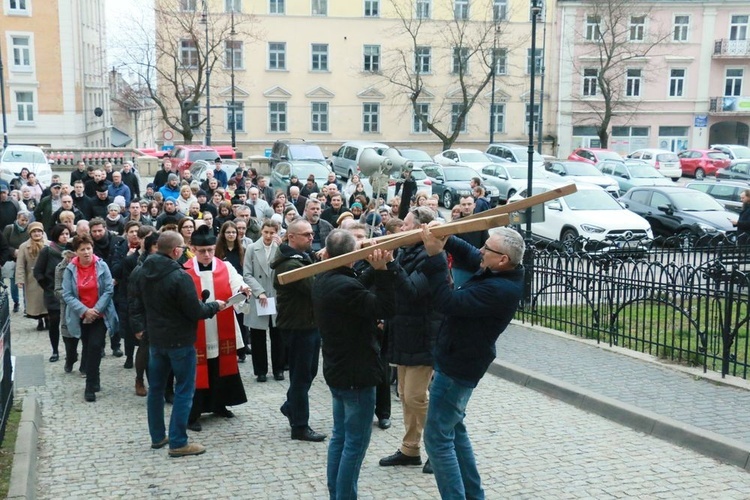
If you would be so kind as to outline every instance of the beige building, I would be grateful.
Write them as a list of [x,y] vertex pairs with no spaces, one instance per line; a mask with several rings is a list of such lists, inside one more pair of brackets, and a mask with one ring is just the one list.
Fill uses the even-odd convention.
[[[262,154],[276,139],[301,138],[319,143],[327,155],[347,140],[371,140],[397,146],[415,146],[434,154],[442,150],[442,142],[415,118],[409,99],[417,70],[422,82],[417,103],[444,132],[449,132],[462,103],[459,71],[465,71],[464,84],[472,90],[484,80],[488,83],[479,93],[455,145],[485,149],[490,139],[490,121],[494,120],[494,142],[527,143],[530,60],[535,59],[538,68],[542,68],[542,26],[540,22],[536,59],[530,53],[529,0],[263,0],[208,0],[208,16],[227,16],[235,8],[238,36],[224,41],[224,56],[211,73],[211,144],[231,144],[231,95],[230,74],[234,65],[236,133],[237,148],[247,154]],[[182,10],[200,17],[203,7],[202,0],[157,0],[157,7]],[[494,100],[489,68],[494,58],[496,68]],[[190,50],[202,50],[187,42],[184,60],[190,64]],[[197,128],[194,143],[204,140],[205,127]],[[206,115],[204,97],[197,120]],[[206,40],[201,33],[198,47]],[[468,54],[468,65],[461,63]]]
[[104,0],[2,0],[0,15],[0,45],[4,66],[4,84],[9,144],[31,144],[56,148],[73,147],[101,147],[110,145],[109,90],[106,67],[106,40],[104,10]]

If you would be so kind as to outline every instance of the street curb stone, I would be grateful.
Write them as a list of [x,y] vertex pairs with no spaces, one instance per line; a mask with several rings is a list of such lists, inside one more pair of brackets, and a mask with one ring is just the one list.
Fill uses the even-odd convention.
[[37,451],[39,431],[41,424],[41,410],[36,397],[29,395],[24,398],[21,418],[15,445],[15,450],[7,499],[21,499],[32,500],[36,499],[37,459]]
[[646,410],[616,400],[582,388],[507,362],[494,361],[487,373],[531,389],[567,403],[580,409],[603,417],[649,435],[695,451],[706,456],[740,467],[750,473],[750,448],[744,443],[726,438],[710,431]]

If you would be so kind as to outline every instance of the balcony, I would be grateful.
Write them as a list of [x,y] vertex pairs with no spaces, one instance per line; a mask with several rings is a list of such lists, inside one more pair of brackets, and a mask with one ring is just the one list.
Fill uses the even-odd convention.
[[715,58],[750,58],[750,41],[746,40],[736,40],[720,39],[715,41],[713,56]]
[[750,116],[750,96],[725,96],[721,97],[714,97],[710,98],[709,111],[710,115],[723,116]]

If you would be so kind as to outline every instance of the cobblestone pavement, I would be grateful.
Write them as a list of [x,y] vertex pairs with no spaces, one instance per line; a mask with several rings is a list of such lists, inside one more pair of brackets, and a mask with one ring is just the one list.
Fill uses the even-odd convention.
[[[35,322],[12,314],[13,350],[21,371],[44,371],[44,376],[21,377],[34,384],[18,390],[18,398],[34,393],[39,399],[43,417],[39,448],[37,497],[45,499],[72,498],[200,498],[311,499],[326,498],[325,471],[326,444],[291,441],[285,420],[278,411],[288,382],[255,383],[250,362],[240,365],[250,403],[233,408],[237,418],[230,420],[204,416],[202,433],[191,433],[190,438],[207,446],[207,454],[170,460],[165,450],[151,450],[146,422],[145,399],[133,395],[134,371],[122,369],[123,358],[106,357],[102,363],[102,389],[95,404],[83,402],[84,382],[75,369],[72,375],[63,373],[63,362],[48,363],[49,347],[46,332],[34,331]],[[719,498],[750,498],[750,473],[642,434],[530,390],[488,375],[482,380],[469,405],[467,420],[488,498]],[[397,450],[402,432],[400,405],[393,397],[393,427],[387,431],[376,429],[360,476],[360,499],[438,498],[433,476],[422,474],[420,468],[384,468],[377,465],[378,459]],[[318,431],[331,432],[330,395],[320,375],[311,390],[311,426]]]
[[623,402],[711,431],[728,438],[750,444],[750,391],[713,383],[659,364],[649,363],[562,336],[553,335],[522,326],[513,324],[499,338],[497,344],[498,361],[505,361]]

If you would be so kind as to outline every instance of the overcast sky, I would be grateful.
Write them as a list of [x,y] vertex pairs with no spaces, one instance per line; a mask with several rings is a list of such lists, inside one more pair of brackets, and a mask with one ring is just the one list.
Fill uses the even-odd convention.
[[128,45],[138,43],[130,36],[139,30],[133,28],[135,23],[153,24],[153,0],[106,0],[106,13],[108,48],[108,57],[109,67],[118,66],[123,60],[123,51],[127,51]]

